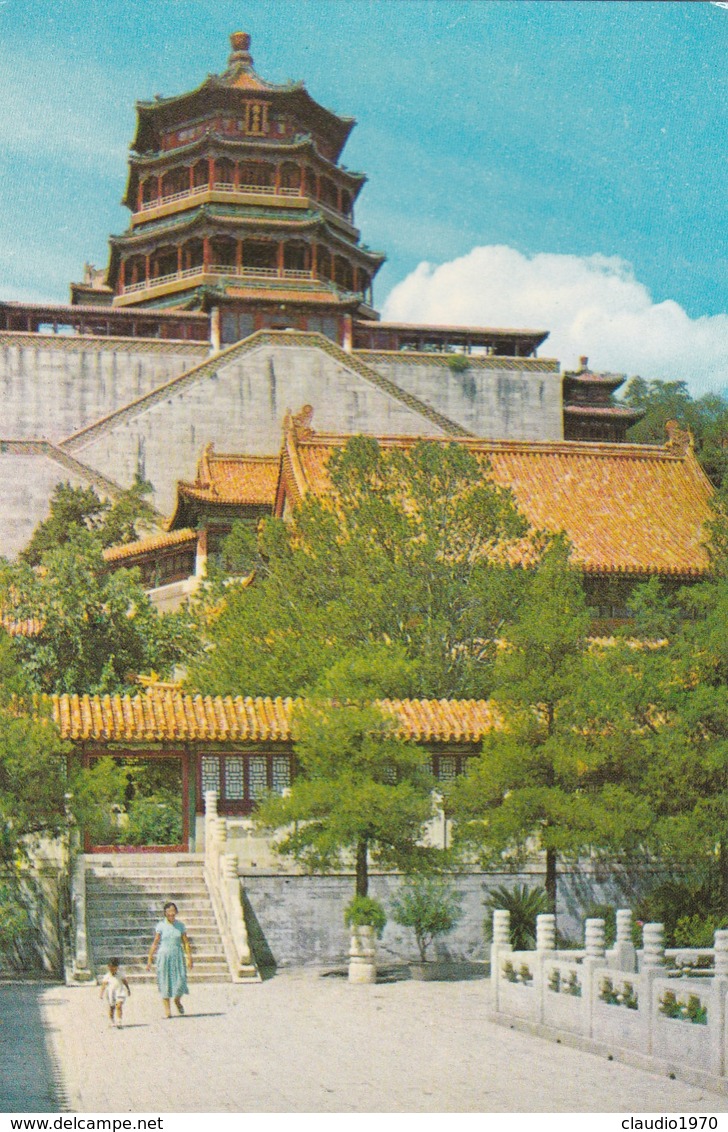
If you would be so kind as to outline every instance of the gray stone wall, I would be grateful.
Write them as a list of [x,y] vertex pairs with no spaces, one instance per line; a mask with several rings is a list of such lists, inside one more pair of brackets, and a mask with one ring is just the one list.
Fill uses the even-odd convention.
[[371,359],[365,356],[367,361],[395,383],[458,422],[477,436],[489,439],[539,440],[563,440],[561,373],[546,370],[529,369],[497,368],[497,359],[488,359],[494,364],[486,368],[474,360],[470,367],[462,372],[453,372],[448,366],[418,359],[377,356]]
[[58,441],[181,374],[207,356],[209,347],[189,344],[184,347],[130,342],[99,347],[99,339],[82,340],[25,335],[16,338],[6,334],[0,337],[0,402],[2,409],[0,436],[9,439],[47,439]]
[[[206,345],[0,333],[0,440],[50,440],[121,487],[128,487],[138,473],[153,483],[155,507],[167,515],[173,510],[177,479],[193,479],[201,450],[211,441],[219,451],[271,454],[279,452],[284,414],[312,404],[314,429],[321,432],[439,436],[454,423],[481,437],[561,439],[561,379],[553,361],[476,358],[463,374],[421,356],[345,355],[281,335],[278,341],[241,343],[212,359]],[[0,554],[13,555],[24,546],[38,521],[45,516],[55,483],[83,481],[38,453],[15,458],[0,446]],[[433,408],[448,419],[431,418]]]
[[40,454],[24,454],[0,451],[0,555],[13,557],[25,547],[38,523],[48,515],[49,501],[58,482],[67,482],[76,487],[89,487],[89,480],[66,469],[52,459]]
[[238,356],[222,357],[218,366],[210,367],[157,397],[153,397],[70,446],[76,458],[100,470],[126,487],[138,470],[155,486],[155,504],[164,512],[170,512],[174,503],[176,480],[193,478],[198,458],[205,444],[213,442],[219,451],[273,454],[280,450],[283,421],[287,410],[299,411],[306,403],[314,407],[313,425],[317,431],[442,435],[440,430],[414,410],[318,349],[292,346],[281,348],[266,345]]
[[[348,957],[349,937],[343,921],[344,908],[354,895],[353,875],[312,876],[308,875],[246,875],[242,878],[245,893],[248,928],[257,962],[264,962],[266,955],[281,967],[301,965],[341,965]],[[519,874],[477,873],[456,875],[452,884],[462,895],[463,918],[453,932],[440,938],[430,949],[430,958],[476,962],[489,956],[484,934],[485,902],[489,889],[501,885],[543,886],[543,871],[536,870]],[[587,869],[562,873],[559,879],[559,930],[575,940],[581,939],[583,913],[591,904],[604,903],[622,904],[626,894],[614,883],[598,882]],[[378,948],[379,960],[383,965],[403,963],[419,958],[413,933],[389,920]],[[401,876],[376,875],[370,878],[370,894],[388,908],[402,882]]]

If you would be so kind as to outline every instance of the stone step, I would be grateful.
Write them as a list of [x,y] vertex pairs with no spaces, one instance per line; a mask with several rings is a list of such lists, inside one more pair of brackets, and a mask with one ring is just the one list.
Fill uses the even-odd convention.
[[[125,917],[121,919],[117,916],[100,916],[95,912],[87,917],[87,922],[97,931],[103,933],[112,933],[116,932],[120,934],[145,932],[153,930],[160,917],[156,918],[152,915],[142,913],[136,918],[136,922],[130,924]],[[206,930],[217,931],[217,923],[212,913],[206,914],[201,913],[195,916],[186,916],[183,922],[189,932],[193,931],[198,932]]]
[[203,876],[171,876],[168,881],[158,876],[145,877],[141,876],[86,876],[86,886],[90,889],[105,889],[112,892],[118,889],[137,889],[141,891],[166,892],[169,888],[175,892],[186,892],[197,889],[207,889]]

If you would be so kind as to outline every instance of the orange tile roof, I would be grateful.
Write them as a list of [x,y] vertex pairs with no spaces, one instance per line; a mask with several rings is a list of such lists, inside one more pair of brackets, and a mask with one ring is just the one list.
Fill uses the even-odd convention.
[[[484,464],[489,464],[496,483],[512,489],[520,508],[535,529],[566,532],[574,547],[574,559],[585,572],[647,575],[699,576],[709,570],[710,562],[704,543],[713,490],[694,454],[690,436],[671,424],[668,428],[670,438],[664,446],[575,442],[534,442],[430,438],[439,443],[464,444]],[[286,495],[296,504],[310,491],[322,495],[332,489],[325,467],[333,448],[344,446],[349,436],[316,434],[310,427],[311,411],[308,406],[297,416],[287,417],[277,508],[281,512]],[[410,437],[378,437],[382,447],[410,447],[417,441]]]
[[178,494],[196,499],[227,504],[273,506],[278,479],[279,456],[251,456],[231,454],[216,454],[212,445],[207,445],[198,464],[196,481],[192,483],[182,482],[178,483]]
[[40,635],[44,625],[44,621],[37,617],[21,619],[15,619],[10,615],[0,614],[0,626],[10,637],[25,637],[32,638]]
[[[291,716],[295,700],[287,698],[214,697],[184,694],[173,690],[150,690],[133,696],[60,695],[51,698],[53,718],[65,740],[100,742],[279,742],[291,740]],[[400,736],[416,742],[478,742],[497,722],[497,715],[487,701],[384,700],[381,707],[401,722]]]
[[108,548],[103,551],[103,556],[106,561],[115,562],[136,557],[162,549],[189,545],[194,548],[197,542],[197,535],[195,531],[189,528],[167,532],[161,532],[131,543],[122,544]]

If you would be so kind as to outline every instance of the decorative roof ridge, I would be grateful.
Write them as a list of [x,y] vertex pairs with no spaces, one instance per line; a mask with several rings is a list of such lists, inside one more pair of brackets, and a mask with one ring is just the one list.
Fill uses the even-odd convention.
[[[502,452],[549,453],[568,455],[611,456],[669,460],[682,459],[694,447],[678,438],[674,443],[669,440],[663,445],[655,445],[619,442],[572,440],[530,440],[440,436],[413,436],[409,434],[375,435],[376,440],[383,446],[412,445],[424,440],[460,444],[472,449],[483,449]],[[298,443],[303,445],[336,447],[346,442],[357,434],[318,432],[310,427],[305,435],[299,434]]]

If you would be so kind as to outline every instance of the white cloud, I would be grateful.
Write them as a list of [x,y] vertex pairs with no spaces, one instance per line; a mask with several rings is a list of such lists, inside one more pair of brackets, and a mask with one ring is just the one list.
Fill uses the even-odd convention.
[[423,262],[388,295],[382,317],[391,321],[513,327],[549,330],[550,334],[539,353],[559,358],[564,368],[574,368],[580,356],[588,355],[591,368],[665,380],[686,380],[693,395],[728,387],[728,314],[691,318],[676,301],[654,303],[647,288],[636,279],[631,265],[617,257],[538,254],[530,258],[507,246],[478,246],[464,256],[438,266]]

